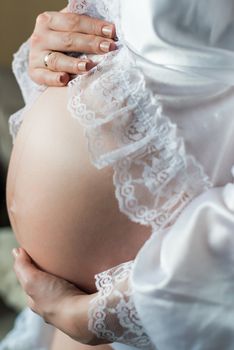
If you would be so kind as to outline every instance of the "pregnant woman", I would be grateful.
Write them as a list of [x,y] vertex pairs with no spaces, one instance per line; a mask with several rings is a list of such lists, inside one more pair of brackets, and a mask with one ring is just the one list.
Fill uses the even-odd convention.
[[[13,175],[13,190],[9,184],[9,204],[14,229],[22,245],[37,264],[35,265],[22,249],[16,255],[16,272],[23,287],[30,298],[29,305],[49,322],[77,340],[91,344],[119,342],[144,349],[156,347],[160,349],[232,349],[234,342],[232,327],[234,319],[233,305],[234,197],[231,170],[234,163],[233,76],[233,0],[226,0],[222,3],[190,0],[174,2],[169,0],[111,2],[89,1],[72,3],[73,9],[115,21],[119,40],[118,50],[105,56],[95,69],[72,81],[69,86],[68,108],[71,114],[85,127],[92,163],[103,171],[91,191],[85,207],[86,195],[95,176],[88,177],[80,189],[77,175],[81,171],[78,165],[74,176],[74,158],[70,159],[77,138],[79,165],[85,152],[85,144],[76,122],[71,127],[75,132],[67,132],[67,126],[60,132],[60,124],[66,114],[66,101],[61,90],[48,89],[37,99],[26,114],[15,144],[24,144],[15,160],[20,159],[14,171],[14,151],[9,176]],[[115,191],[121,212],[133,221],[152,228],[153,233],[138,254],[137,251],[150,234],[144,228],[123,220],[122,225],[110,197],[112,186],[108,187],[108,175],[113,176],[109,166],[113,168]],[[93,292],[92,275],[127,260],[133,259],[136,254],[136,260],[97,275],[97,293],[86,295],[74,286],[41,270],[66,279],[87,292]],[[53,159],[59,164],[49,180],[47,170]],[[105,213],[98,223],[91,221],[97,208]],[[64,215],[64,203],[71,203],[76,213]],[[45,150],[41,139],[48,131],[50,143]],[[121,239],[127,244],[126,251],[118,256]],[[52,105],[53,109],[49,132],[46,117]],[[90,206],[95,200],[92,195],[99,187],[100,191],[99,201]],[[21,209],[17,203],[23,203],[25,190],[31,193]],[[70,139],[62,157],[59,145],[62,139],[65,146]],[[29,177],[21,175],[30,163]],[[64,166],[66,177],[57,175]],[[85,176],[79,175],[79,181],[86,177],[88,166],[85,165]],[[118,231],[127,228],[124,239]],[[95,261],[86,261],[86,256],[95,256]],[[101,250],[102,244],[100,237],[104,237],[105,249]],[[111,237],[109,242],[105,234],[108,230]],[[54,348],[58,349],[61,344],[55,341]],[[80,195],[80,203],[76,201],[76,194]],[[106,225],[106,213],[111,221]],[[39,237],[42,227],[45,237]],[[127,20],[134,8],[134,16]],[[112,233],[112,222],[117,228]],[[131,235],[134,231],[136,235],[131,241]],[[19,119],[13,119],[14,127]],[[103,201],[106,207],[98,207]],[[71,232],[67,227],[72,222]]]

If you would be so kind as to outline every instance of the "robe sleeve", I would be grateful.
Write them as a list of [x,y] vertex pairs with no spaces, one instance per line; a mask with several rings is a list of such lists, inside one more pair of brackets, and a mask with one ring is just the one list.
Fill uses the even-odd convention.
[[142,248],[134,262],[126,263],[96,276],[98,295],[90,304],[89,323],[89,329],[95,333],[97,337],[137,347],[141,349],[179,350],[198,349],[214,350],[222,349],[229,350],[233,349],[234,339],[233,329],[234,315],[234,184],[229,184],[224,187],[210,189],[192,201],[186,208],[172,227],[154,233]]
[[147,333],[160,350],[171,350],[175,349],[186,350],[204,349],[209,350],[223,349],[228,350],[233,349],[234,339],[233,325],[234,321],[234,184],[229,184],[224,187],[211,189],[199,196],[186,207],[172,228],[158,233],[154,233],[139,253],[134,265],[132,279],[133,299],[140,318]]
[[111,343],[116,342],[140,349],[145,350],[155,350],[155,347],[146,333],[134,304],[132,287],[131,282],[131,275],[134,262],[130,261],[103,272],[96,276],[96,285],[98,292],[97,296],[91,301],[89,309],[89,330],[99,339],[103,339]]

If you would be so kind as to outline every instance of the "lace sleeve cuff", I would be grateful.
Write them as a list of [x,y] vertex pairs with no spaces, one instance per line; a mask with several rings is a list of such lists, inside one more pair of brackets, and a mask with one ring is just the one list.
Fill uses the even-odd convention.
[[154,348],[150,340],[143,327],[134,304],[132,294],[131,279],[130,279],[133,266],[133,262],[127,262],[96,276],[96,284],[98,291],[97,297],[90,302],[89,317],[89,330],[97,336],[97,338],[104,339],[112,343],[117,342],[137,347],[137,348],[150,350]]

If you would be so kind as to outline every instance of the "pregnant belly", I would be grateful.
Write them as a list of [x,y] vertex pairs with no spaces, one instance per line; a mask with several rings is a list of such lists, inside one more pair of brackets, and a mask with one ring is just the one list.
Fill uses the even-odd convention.
[[90,162],[85,138],[83,134],[83,129],[67,110],[67,88],[49,88],[43,93],[30,110],[25,114],[24,121],[18,134],[13,150],[9,167],[7,185],[7,201],[9,214],[13,229],[20,245],[24,247],[37,264],[44,270],[71,281],[86,291],[95,291],[94,275],[111,267],[134,258],[140,248],[149,236],[149,230],[139,225],[133,223],[124,215],[119,212],[112,182],[112,169],[97,170]]

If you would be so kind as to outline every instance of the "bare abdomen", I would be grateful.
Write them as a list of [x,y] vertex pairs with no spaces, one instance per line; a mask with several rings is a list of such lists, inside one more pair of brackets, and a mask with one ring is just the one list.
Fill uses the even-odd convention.
[[32,108],[26,113],[24,121],[16,140],[13,150],[9,168],[7,186],[7,197],[8,209],[13,229],[19,242],[42,269],[64,278],[89,291],[95,291],[93,275],[97,273],[134,258],[137,252],[149,235],[149,230],[131,222],[124,215],[119,212],[118,205],[114,195],[114,188],[112,182],[112,169],[97,170],[90,162],[85,138],[83,134],[83,129],[76,120],[72,118],[67,109],[67,88],[48,88],[36,102]]

